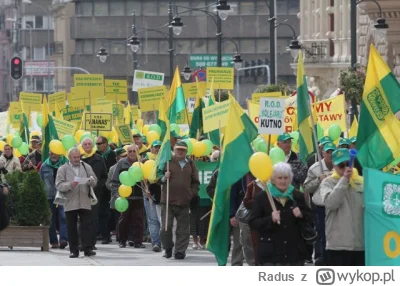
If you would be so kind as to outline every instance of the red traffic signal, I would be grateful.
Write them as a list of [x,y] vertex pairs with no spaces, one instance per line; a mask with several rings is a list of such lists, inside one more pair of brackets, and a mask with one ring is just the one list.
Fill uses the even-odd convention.
[[13,57],[11,60],[11,69],[10,74],[12,78],[12,79],[17,80],[21,79],[23,75],[23,63],[21,58],[19,57]]

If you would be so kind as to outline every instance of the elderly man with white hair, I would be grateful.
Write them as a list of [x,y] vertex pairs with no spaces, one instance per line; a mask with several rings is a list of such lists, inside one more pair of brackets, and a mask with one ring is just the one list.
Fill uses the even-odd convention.
[[[304,195],[291,185],[293,174],[290,164],[285,163],[278,163],[273,166],[273,172],[271,182],[264,185],[260,182],[256,183],[263,191],[259,192],[254,198],[249,222],[250,228],[258,232],[258,241],[257,254],[260,265],[269,266],[302,266],[308,255],[306,245],[302,235],[300,225],[306,223],[312,223],[312,213],[305,201]],[[269,200],[267,192],[271,192],[272,202]],[[276,206],[276,211],[272,206],[272,204]]]
[[62,165],[58,170],[56,178],[56,184],[58,191],[64,194],[66,201],[64,206],[67,224],[68,241],[70,246],[70,258],[77,258],[79,255],[79,251],[78,247],[79,243],[78,234],[78,216],[80,220],[80,231],[83,249],[85,256],[92,256],[97,254],[92,249],[91,234],[91,208],[91,188],[95,187],[97,183],[97,178],[90,166],[80,160],[80,152],[78,148],[75,147],[70,149],[68,153],[69,163]]

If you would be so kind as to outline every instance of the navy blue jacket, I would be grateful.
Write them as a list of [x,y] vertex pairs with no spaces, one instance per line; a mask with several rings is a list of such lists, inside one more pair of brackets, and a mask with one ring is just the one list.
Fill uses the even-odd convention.
[[[230,218],[235,217],[237,211],[244,198],[247,187],[247,184],[251,182],[255,178],[249,173],[244,176],[238,181],[231,186],[230,201]],[[252,177],[248,180],[247,181],[247,176],[248,176]]]

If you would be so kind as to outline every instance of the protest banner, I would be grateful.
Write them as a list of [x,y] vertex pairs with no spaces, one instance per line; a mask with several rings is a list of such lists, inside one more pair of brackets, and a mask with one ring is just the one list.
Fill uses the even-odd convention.
[[160,99],[165,97],[166,91],[166,87],[164,86],[155,86],[157,87],[152,87],[142,88],[138,89],[138,94],[140,110],[143,112],[148,111],[158,110],[160,102]]
[[52,119],[53,121],[59,137],[59,139],[62,139],[64,135],[73,135],[75,132],[77,127],[77,123],[64,120],[58,119],[57,118],[52,116]]
[[142,88],[158,86],[162,86],[164,83],[164,73],[155,72],[149,71],[135,70],[134,78],[132,86],[132,91],[137,91]]
[[69,121],[80,122],[82,118],[82,115],[84,111],[83,107],[75,107],[69,106],[67,105],[66,107],[60,110],[63,116],[64,120]]
[[265,97],[282,97],[282,93],[280,92],[269,92],[267,93],[253,93],[252,96],[252,101],[258,103],[260,102],[260,98]]
[[135,121],[140,118],[141,118],[141,115],[139,107],[136,105],[131,105],[131,112],[132,120]]
[[121,125],[117,125],[115,126],[115,130],[117,133],[119,139],[123,145],[132,144],[133,142],[133,138],[131,129],[129,124],[125,124]]
[[106,131],[111,131],[112,129],[112,121],[113,115],[109,113],[85,113],[85,130]]
[[64,91],[60,91],[62,92],[57,92],[49,95],[48,98],[48,107],[50,112],[54,112],[55,110],[55,104],[57,103],[60,109],[61,108],[65,108],[66,106],[66,92]]
[[[206,82],[197,82],[199,83],[194,82],[192,83],[183,83],[182,86],[184,93],[185,99],[194,98],[199,94],[202,98],[205,95],[206,91]],[[200,90],[198,90],[197,84],[198,85]]]
[[125,80],[107,80],[106,78],[105,83],[105,95],[108,100],[119,101],[128,101],[127,85],[127,81]]
[[207,67],[206,71],[207,75],[207,88],[211,88],[212,83],[214,89],[224,89],[233,90],[234,88],[234,70],[233,68],[211,67]]
[[21,119],[22,119],[22,108],[20,102],[10,102],[9,111],[9,116],[10,124],[11,124],[13,128],[19,128]]
[[86,106],[90,105],[89,102],[89,92],[80,92],[79,94],[73,93],[69,93],[67,94],[68,104],[69,106],[74,107],[84,108]]
[[71,88],[71,93],[80,93],[80,91],[85,92],[91,92],[91,97],[94,98],[100,97],[104,97],[104,75],[102,74],[74,74],[74,87]]
[[207,162],[195,161],[196,166],[198,171],[200,184],[199,189],[199,193],[198,193],[201,200],[209,200],[209,201],[211,205],[211,200],[206,191],[206,188],[208,185],[212,176],[218,165],[218,162]]
[[42,94],[32,93],[20,92],[20,96],[19,99],[24,105],[25,112],[40,111],[42,110]]
[[226,126],[228,122],[229,112],[231,103],[229,99],[220,103],[207,107],[202,109],[203,117],[203,123],[204,133],[206,133],[210,132],[219,128],[222,128]]
[[377,170],[367,168],[363,170],[364,180],[364,201],[365,205],[364,214],[364,220],[360,223],[364,223],[365,243],[365,252],[366,266],[400,266],[400,176],[382,172]]
[[259,116],[258,131],[259,134],[283,134],[285,130],[284,128],[285,106],[285,99],[277,97],[261,97],[260,100]]

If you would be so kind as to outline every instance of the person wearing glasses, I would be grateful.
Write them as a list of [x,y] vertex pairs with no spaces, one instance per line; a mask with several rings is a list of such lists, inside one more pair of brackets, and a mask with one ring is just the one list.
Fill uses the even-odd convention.
[[[353,137],[349,139],[345,138],[341,138],[339,139],[338,148],[355,149],[356,137]],[[363,173],[362,167],[358,159],[356,158],[355,157],[354,164],[354,168],[356,168],[358,172],[358,173],[361,177]]]
[[137,133],[138,134],[134,134],[133,137],[135,144],[138,148],[139,152],[139,155],[144,157],[149,151],[148,147],[144,144],[144,142],[143,138],[141,134]]
[[[100,197],[98,197],[99,203],[99,214],[100,234],[99,236],[102,240],[102,244],[108,244],[112,241],[110,235],[109,223],[110,211],[110,207],[111,193],[106,186],[100,194]],[[107,175],[111,167],[117,163],[115,152],[112,151],[108,143],[107,138],[103,136],[99,136],[96,141],[97,152],[104,160],[106,167]]]
[[107,200],[107,194],[103,194],[109,192],[105,185],[107,178],[107,168],[104,160],[101,155],[98,154],[93,146],[93,142],[91,138],[86,138],[81,142],[83,151],[81,154],[81,160],[90,166],[95,174],[98,180],[97,184],[94,188],[95,194],[99,201],[97,204],[92,206],[92,237],[93,249],[96,250],[96,246],[98,232],[102,235],[101,239],[103,244],[109,242],[110,237],[110,233],[108,227],[108,212],[105,214],[99,212],[101,206],[109,203],[109,199]]
[[[118,225],[119,248],[125,248],[128,240],[130,230],[130,226],[132,226],[134,235],[133,239],[134,241],[134,248],[146,248],[143,244],[144,224],[144,212],[143,191],[144,187],[141,182],[137,182],[132,188],[132,194],[127,199],[129,203],[128,209],[121,214]],[[139,149],[135,144],[127,146],[127,157],[118,161],[111,181],[112,197],[119,198],[118,189],[122,183],[119,180],[119,175],[124,171],[128,171],[132,164],[138,161],[138,157],[137,153]]]
[[33,152],[30,153],[25,159],[22,165],[22,170],[24,171],[35,170],[39,171],[41,165],[42,159],[42,142],[40,137],[38,136],[32,136],[31,142],[32,144]]
[[353,166],[349,166],[350,156],[349,150],[345,148],[340,148],[332,153],[332,159],[334,167],[333,174],[325,179],[321,185],[321,195],[326,211],[325,227],[327,256],[328,260],[326,266],[365,266],[364,235],[364,207],[363,178],[359,176],[357,171]]

